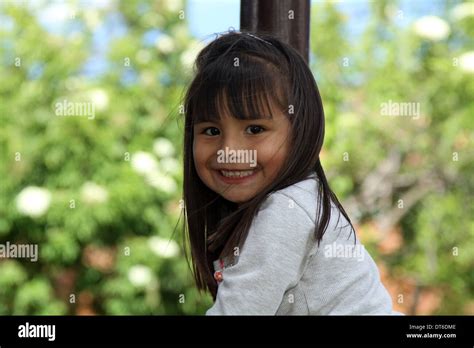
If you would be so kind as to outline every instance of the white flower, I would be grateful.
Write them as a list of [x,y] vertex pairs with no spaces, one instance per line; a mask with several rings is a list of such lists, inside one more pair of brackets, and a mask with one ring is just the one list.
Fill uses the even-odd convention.
[[[71,19],[71,18],[77,11],[77,7],[71,2],[50,2],[49,4],[45,3],[45,4],[38,6],[38,16],[40,23],[49,28],[50,26],[57,27]],[[28,5],[32,7],[32,1]]]
[[165,54],[167,54],[173,51],[175,47],[175,45],[173,39],[169,36],[165,34],[164,34],[159,37],[158,38],[155,44],[156,48],[161,52]]
[[109,99],[108,95],[105,90],[99,89],[95,89],[89,92],[89,96],[92,101],[94,104],[96,109],[100,111],[105,110],[107,107],[109,103]]
[[179,161],[174,158],[168,157],[170,158],[165,158],[160,161],[160,166],[163,171],[163,172],[172,174],[173,175],[177,174],[181,170],[181,166]]
[[173,145],[168,139],[164,138],[158,138],[154,141],[153,145],[153,149],[155,153],[158,157],[169,157],[173,156],[175,151]]
[[169,11],[172,12],[177,12],[182,9],[182,1],[180,0],[164,0],[163,3],[164,8]]
[[23,189],[18,195],[16,199],[16,206],[19,212],[25,215],[32,217],[38,217],[43,215],[48,209],[50,205],[51,201],[51,193],[46,189],[34,186],[30,186]]
[[108,199],[108,191],[103,187],[92,182],[87,182],[82,186],[81,193],[81,198],[87,203],[93,204],[98,203],[103,203],[107,201]]
[[158,256],[164,258],[169,258],[177,256],[179,252],[179,247],[177,243],[173,240],[168,240],[157,236],[153,236],[148,240],[148,244],[151,250]]
[[88,10],[83,10],[83,14],[84,20],[86,24],[89,29],[94,30],[98,27],[101,22],[101,18],[98,10],[96,9],[86,9]]
[[146,286],[152,283],[153,279],[153,276],[152,272],[150,268],[144,265],[135,265],[130,268],[128,272],[128,278],[131,283],[135,286],[137,287],[141,287]]
[[148,174],[154,172],[158,169],[158,163],[155,158],[151,153],[140,151],[141,152],[134,153],[131,158],[131,165],[134,170],[140,174]]
[[177,189],[177,185],[173,178],[170,177],[164,174],[158,170],[154,171],[153,171],[146,174],[146,177],[148,184],[165,193],[170,194],[174,193]]
[[470,51],[463,54],[459,57],[459,67],[466,72],[470,73],[474,73],[474,51]]
[[197,41],[194,41],[189,47],[186,51],[183,52],[180,58],[181,63],[184,67],[188,69],[192,68],[192,67],[197,56],[202,49],[205,45],[201,42]]
[[445,39],[450,33],[450,28],[448,23],[444,20],[436,16],[425,16],[418,19],[414,24],[413,28],[416,34],[421,37],[434,41]]
[[474,2],[466,2],[456,5],[451,11],[451,17],[455,20],[461,20],[470,16],[474,16]]

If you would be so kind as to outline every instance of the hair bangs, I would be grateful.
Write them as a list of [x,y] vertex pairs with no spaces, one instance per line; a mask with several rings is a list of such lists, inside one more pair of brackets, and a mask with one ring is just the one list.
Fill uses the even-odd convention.
[[200,85],[195,94],[191,99],[188,112],[194,123],[219,121],[223,116],[230,116],[242,120],[248,120],[264,118],[273,118],[273,113],[287,110],[287,93],[282,86],[285,86],[283,75],[271,64],[257,57],[244,54],[236,55],[229,54],[218,59],[203,69]]

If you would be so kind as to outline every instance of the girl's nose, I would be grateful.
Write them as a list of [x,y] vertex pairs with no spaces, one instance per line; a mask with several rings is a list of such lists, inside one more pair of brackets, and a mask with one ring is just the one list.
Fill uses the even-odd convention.
[[245,148],[245,143],[243,140],[236,136],[226,136],[224,137],[223,138],[222,143],[221,145],[222,149],[228,148],[233,150],[237,150]]

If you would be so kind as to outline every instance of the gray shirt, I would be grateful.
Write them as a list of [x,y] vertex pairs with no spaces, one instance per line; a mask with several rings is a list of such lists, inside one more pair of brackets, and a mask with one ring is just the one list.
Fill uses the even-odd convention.
[[348,222],[333,203],[330,222],[319,247],[314,236],[317,201],[317,190],[318,180],[314,175],[305,180],[276,192],[272,193],[262,205],[251,226],[247,238],[235,257],[236,261],[227,266],[216,260],[215,271],[221,271],[222,281],[218,283],[218,291],[215,303],[205,315],[313,315],[400,314],[392,310],[392,301],[387,291],[381,282],[377,266],[358,239],[354,244],[354,237]]

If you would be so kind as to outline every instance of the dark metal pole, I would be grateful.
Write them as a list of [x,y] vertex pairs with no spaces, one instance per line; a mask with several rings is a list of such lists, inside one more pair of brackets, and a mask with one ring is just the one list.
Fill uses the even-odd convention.
[[309,35],[310,13],[310,0],[241,0],[240,23],[240,29],[256,33],[265,32],[273,35],[295,48],[308,63],[309,57]]

